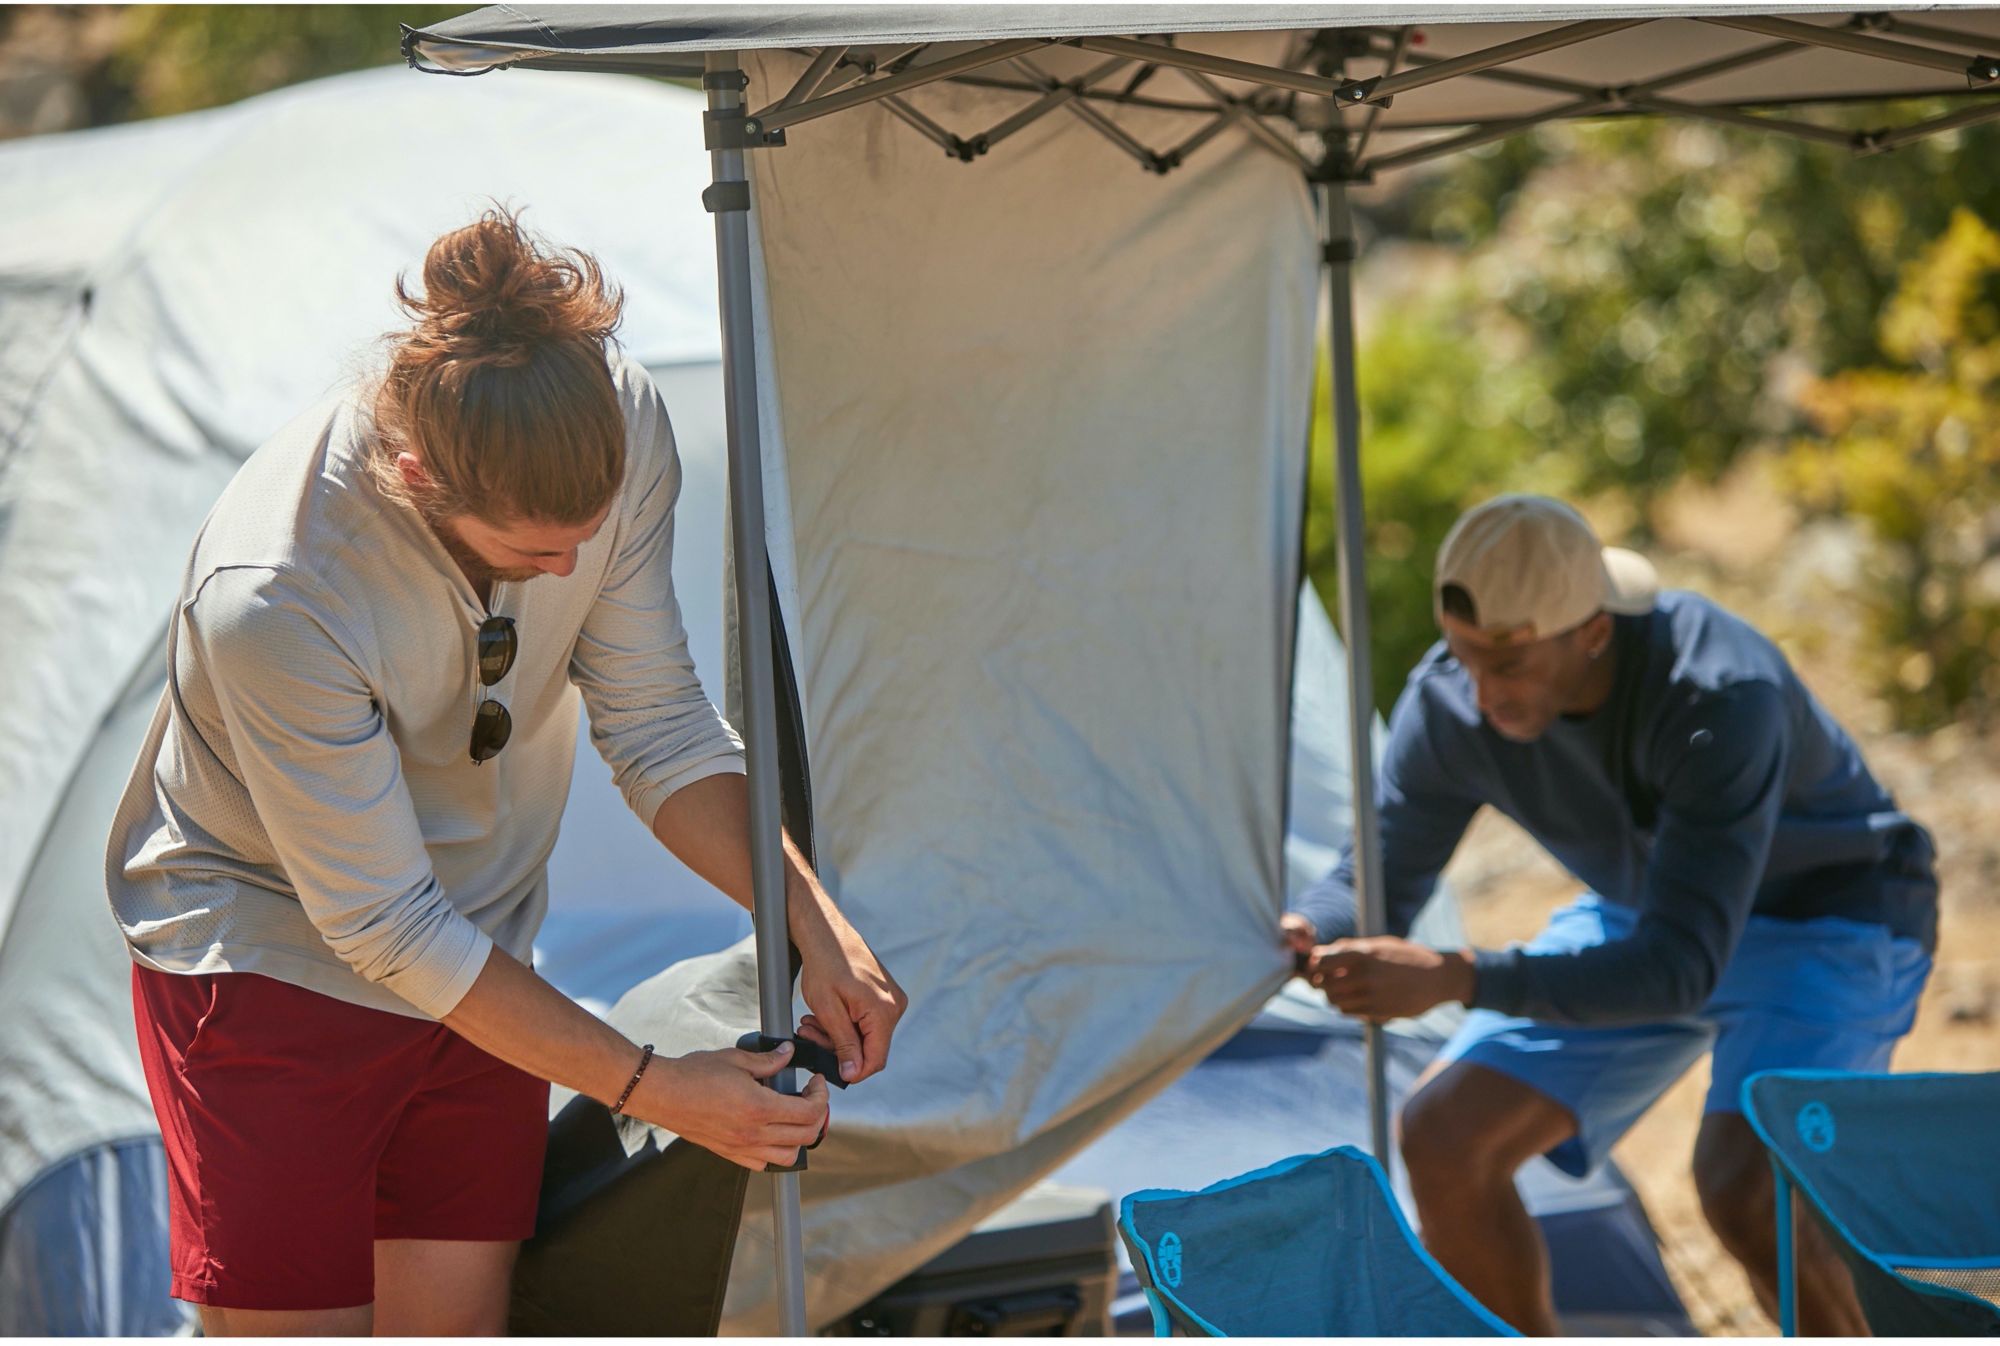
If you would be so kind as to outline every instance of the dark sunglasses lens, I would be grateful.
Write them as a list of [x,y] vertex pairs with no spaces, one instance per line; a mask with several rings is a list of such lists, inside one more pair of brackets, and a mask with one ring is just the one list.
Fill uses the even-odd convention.
[[481,703],[476,713],[470,745],[470,756],[475,763],[482,763],[496,756],[509,742],[512,728],[511,717],[505,706],[499,702],[489,700]]
[[511,619],[499,616],[486,618],[478,629],[476,650],[480,681],[486,686],[493,686],[505,676],[515,658],[517,646],[516,633]]

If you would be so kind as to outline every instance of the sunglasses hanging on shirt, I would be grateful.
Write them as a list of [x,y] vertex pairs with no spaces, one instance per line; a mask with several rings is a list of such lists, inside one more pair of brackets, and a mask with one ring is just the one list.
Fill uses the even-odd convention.
[[[507,675],[515,659],[518,643],[513,620],[505,616],[495,615],[485,619],[477,630],[476,657],[479,680],[483,687],[492,687]],[[477,708],[470,741],[470,756],[475,763],[483,763],[498,755],[507,744],[512,732],[511,716],[504,705],[496,700],[482,698]]]

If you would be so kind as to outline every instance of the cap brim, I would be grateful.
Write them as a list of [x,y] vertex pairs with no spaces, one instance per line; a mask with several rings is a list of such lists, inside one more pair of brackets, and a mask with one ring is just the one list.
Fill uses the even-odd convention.
[[1636,615],[1649,612],[1654,608],[1660,587],[1658,573],[1651,562],[1636,552],[1621,548],[1605,547],[1602,556],[1609,584],[1604,609],[1615,614]]

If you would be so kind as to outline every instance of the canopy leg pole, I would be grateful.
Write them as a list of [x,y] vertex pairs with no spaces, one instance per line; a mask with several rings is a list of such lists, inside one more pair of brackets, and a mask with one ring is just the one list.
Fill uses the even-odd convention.
[[[740,708],[750,795],[750,836],[761,1031],[769,1037],[793,1037],[790,955],[782,841],[774,668],[754,343],[748,189],[744,149],[723,147],[711,151],[713,184],[703,201],[715,216],[729,469],[729,487],[742,701]],[[771,1174],[780,1333],[797,1338],[807,1335],[799,1176],[793,1172]],[[716,130],[743,121],[745,79],[734,52],[710,52],[704,77],[711,145],[725,146],[733,138]],[[796,1071],[785,1070],[773,1078],[771,1086],[785,1093],[797,1093]]]
[[1796,1214],[1791,1184],[1784,1169],[1774,1156],[1772,1161],[1776,1226],[1776,1276],[1778,1284],[1779,1319],[1780,1334],[1784,1337],[1797,1337]]
[[[1360,430],[1351,275],[1356,246],[1346,183],[1320,180],[1316,185],[1322,234],[1336,466],[1340,624],[1345,647],[1356,891],[1357,932],[1363,936],[1387,934],[1373,761],[1374,700],[1370,657],[1371,643],[1367,597],[1363,498],[1359,463]],[[1393,1171],[1385,1048],[1381,1026],[1370,1024],[1365,1030],[1371,1149],[1386,1171]]]

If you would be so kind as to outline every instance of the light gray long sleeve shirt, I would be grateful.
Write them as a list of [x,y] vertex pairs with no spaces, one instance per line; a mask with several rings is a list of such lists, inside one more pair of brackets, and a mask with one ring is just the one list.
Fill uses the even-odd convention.
[[[569,795],[580,693],[598,746],[631,808],[648,826],[669,794],[708,775],[743,771],[740,743],[697,683],[670,577],[673,510],[682,480],[667,414],[644,369],[615,352],[610,362],[627,426],[627,474],[609,515],[568,576],[494,585],[486,605],[420,517],[379,493],[364,466],[369,421],[356,388],[298,418],[248,460],[207,519],[193,549],[169,639],[169,682],[112,827],[107,858],[109,897],[137,963],[173,973],[257,972],[361,1006],[430,1017],[446,1016],[470,987],[495,944],[525,962],[547,906],[546,863]],[[476,629],[491,612],[514,619],[519,651],[509,674],[489,690],[477,678]],[[468,753],[475,708],[486,697],[505,703],[515,727],[504,752],[480,765]]]

